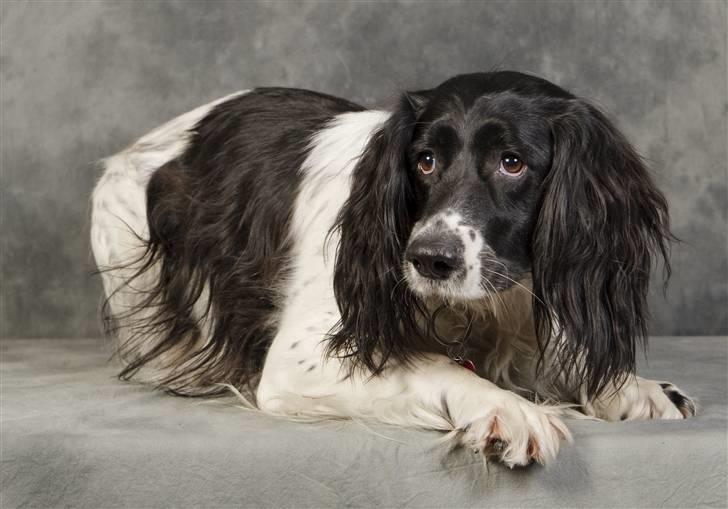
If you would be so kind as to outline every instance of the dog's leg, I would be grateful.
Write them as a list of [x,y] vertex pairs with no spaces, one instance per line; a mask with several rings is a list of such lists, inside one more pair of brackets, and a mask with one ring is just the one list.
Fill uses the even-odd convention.
[[431,354],[417,359],[409,366],[388,366],[382,374],[372,378],[358,371],[348,377],[337,358],[324,361],[296,360],[293,354],[302,345],[292,341],[293,348],[278,348],[269,355],[257,395],[260,408],[275,415],[359,417],[392,424],[443,430],[458,430],[461,444],[476,451],[499,456],[507,466],[526,465],[533,460],[543,464],[555,458],[562,439],[570,440],[569,431],[560,419],[556,409],[537,405],[480,377],[444,356]]
[[631,376],[618,390],[606,389],[601,396],[588,402],[582,395],[582,403],[585,413],[607,420],[683,419],[695,415],[696,411],[696,406],[692,399],[676,386],[668,382],[662,382],[646,379],[636,376]]
[[[565,373],[561,372],[557,383],[561,388],[557,397],[563,401],[571,400],[580,405],[583,412],[587,415],[610,421],[660,419],[680,419],[695,416],[697,405],[687,394],[672,383],[647,379],[631,374],[621,384],[611,383],[604,388],[597,397],[588,396],[585,385],[575,386],[563,379]],[[559,345],[555,343],[547,352],[546,361],[556,367],[559,362],[555,353]],[[573,372],[569,378],[576,377]]]

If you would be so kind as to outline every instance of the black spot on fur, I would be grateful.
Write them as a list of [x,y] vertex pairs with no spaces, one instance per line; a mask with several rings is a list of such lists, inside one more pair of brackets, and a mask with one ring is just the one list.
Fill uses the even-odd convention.
[[299,342],[297,341],[295,341],[291,344],[290,349],[294,349],[298,346]]
[[673,390],[668,390],[664,393],[676,407],[681,408],[686,408],[690,405],[688,399],[677,391]]
[[316,367],[316,365],[312,365],[308,367],[306,371],[309,372],[313,371]]

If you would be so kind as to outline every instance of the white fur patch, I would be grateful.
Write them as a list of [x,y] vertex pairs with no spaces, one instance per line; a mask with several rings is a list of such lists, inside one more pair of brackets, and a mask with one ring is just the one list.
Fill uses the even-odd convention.
[[333,235],[327,240],[327,236],[350,192],[350,183],[352,172],[371,135],[386,121],[390,114],[381,110],[340,114],[332,123],[313,138],[311,151],[302,168],[303,180],[294,208],[291,235],[294,241],[292,253],[292,276],[287,285],[286,298],[277,334],[269,350],[257,395],[259,403],[270,410],[282,406],[281,396],[293,384],[298,391],[305,390],[307,394],[317,394],[338,379],[339,366],[335,362],[324,363],[321,341],[340,317],[333,291],[333,266],[338,237]]

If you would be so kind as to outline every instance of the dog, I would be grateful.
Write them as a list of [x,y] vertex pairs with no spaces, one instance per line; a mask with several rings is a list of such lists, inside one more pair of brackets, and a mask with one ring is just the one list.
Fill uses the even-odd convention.
[[359,417],[390,424],[450,431],[462,445],[511,466],[551,462],[570,435],[560,416],[571,405],[586,415],[605,420],[681,419],[695,414],[695,403],[674,384],[637,377],[634,356],[647,337],[647,294],[651,268],[661,261],[669,278],[669,225],[667,204],[634,148],[597,107],[544,79],[517,72],[501,71],[457,76],[432,89],[403,93],[389,109],[371,110],[342,99],[310,91],[286,88],[259,88],[234,94],[179,116],[103,162],[105,169],[92,194],[91,243],[104,284],[106,327],[117,336],[122,380],[133,378],[183,396],[217,396],[234,387],[265,412],[282,416]]

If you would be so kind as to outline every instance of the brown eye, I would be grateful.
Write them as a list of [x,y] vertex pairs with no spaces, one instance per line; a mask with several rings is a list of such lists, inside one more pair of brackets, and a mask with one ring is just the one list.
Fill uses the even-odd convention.
[[429,174],[433,172],[436,168],[436,160],[433,153],[428,151],[422,153],[419,157],[417,166],[419,171],[424,174]]
[[503,173],[513,176],[521,174],[527,167],[525,163],[517,156],[512,154],[506,154],[502,157],[499,170]]

